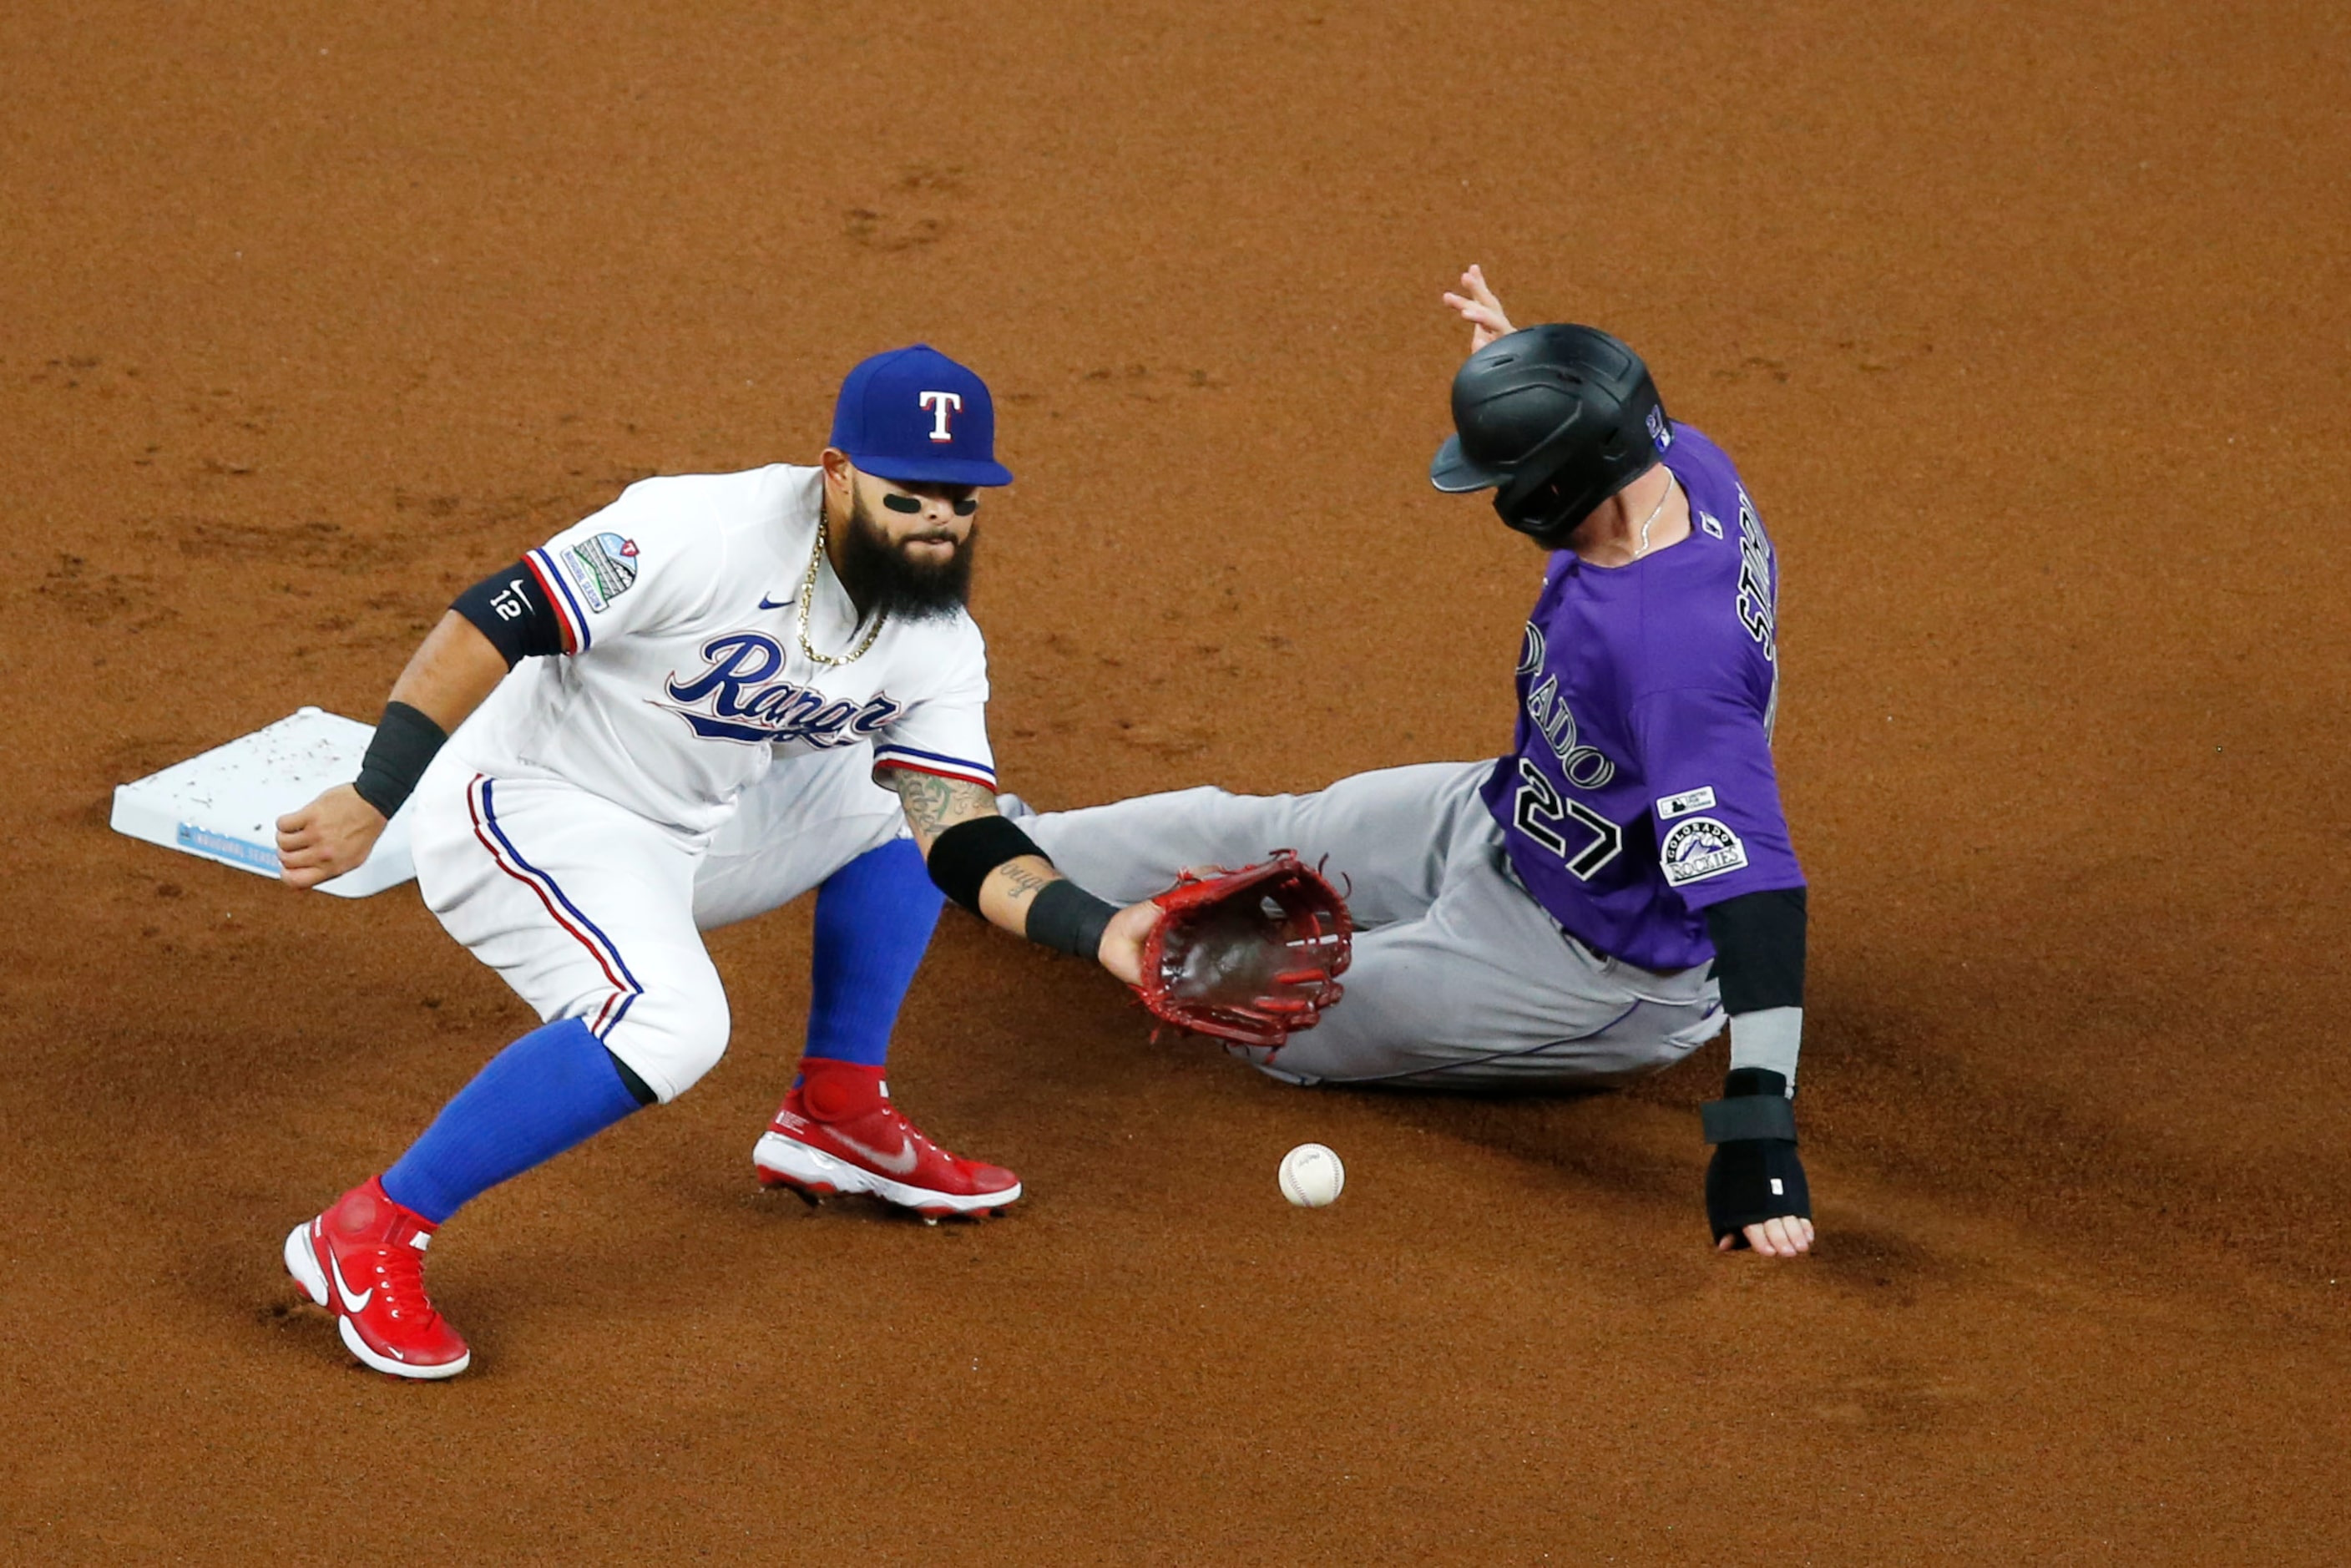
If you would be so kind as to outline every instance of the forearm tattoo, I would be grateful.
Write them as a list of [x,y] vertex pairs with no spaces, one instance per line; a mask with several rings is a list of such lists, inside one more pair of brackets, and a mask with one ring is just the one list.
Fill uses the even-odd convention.
[[985,787],[964,780],[949,779],[901,768],[890,770],[890,785],[899,796],[910,825],[925,845],[947,826],[997,811],[994,794]]
[[[900,768],[890,772],[890,786],[899,794],[906,816],[927,856],[942,833],[960,824],[998,815],[993,792],[974,783]],[[1061,878],[1050,862],[1033,853],[1000,861],[983,873],[972,867],[965,885],[950,874],[943,884],[961,902],[979,913],[981,887],[994,885],[1008,911],[1024,911],[1040,890]],[[1015,913],[1013,929],[1019,930],[1019,915]]]
[[1033,860],[1008,862],[998,867],[992,875],[1002,878],[1002,894],[1008,904],[1017,908],[1024,904],[1044,887],[1060,879],[1059,873],[1048,868],[1042,873],[1033,868],[1042,863]]

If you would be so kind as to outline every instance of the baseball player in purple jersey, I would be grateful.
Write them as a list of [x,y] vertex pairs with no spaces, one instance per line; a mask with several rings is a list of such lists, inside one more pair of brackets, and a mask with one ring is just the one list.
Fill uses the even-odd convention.
[[1477,267],[1445,299],[1472,325],[1472,350],[1451,391],[1456,430],[1430,467],[1441,491],[1494,490],[1500,519],[1551,552],[1516,666],[1518,714],[1511,749],[1499,759],[1402,767],[1349,778],[1311,796],[1239,797],[1208,787],[1040,816],[1007,802],[1061,869],[1098,895],[1143,898],[1188,865],[1243,863],[1285,845],[1347,879],[1359,934],[1343,1001],[1277,1052],[1254,1054],[1262,1070],[1294,1082],[1510,1088],[1593,1087],[1668,1066],[1729,1025],[1730,1067],[1722,1098],[1705,1106],[1708,1208],[1717,1246],[1785,1257],[1806,1252],[1814,1238],[1792,1112],[1802,1008],[1806,891],[1782,813],[1771,747],[1778,690],[1775,552],[1729,458],[1702,434],[1668,418],[1640,358],[1612,336],[1583,326],[1513,328]]

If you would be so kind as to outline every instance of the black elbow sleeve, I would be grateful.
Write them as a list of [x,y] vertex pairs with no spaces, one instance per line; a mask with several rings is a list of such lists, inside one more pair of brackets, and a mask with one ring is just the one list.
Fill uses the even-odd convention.
[[1769,1009],[1802,1006],[1806,954],[1806,890],[1800,887],[1743,894],[1706,908],[1705,918],[1717,955],[1716,967],[1724,1010],[1733,1017]]
[[944,830],[932,841],[925,865],[932,881],[946,896],[976,915],[980,913],[979,895],[984,882],[999,866],[1011,860],[1029,856],[1042,857],[1042,851],[1012,821],[993,813],[964,821]]
[[525,563],[518,561],[465,590],[450,607],[479,630],[498,650],[510,668],[523,657],[557,655],[565,652],[561,623],[538,579]]

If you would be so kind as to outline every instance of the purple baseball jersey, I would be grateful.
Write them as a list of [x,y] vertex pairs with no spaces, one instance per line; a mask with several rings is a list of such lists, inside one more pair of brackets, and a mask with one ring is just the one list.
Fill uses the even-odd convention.
[[1692,518],[1688,538],[1622,568],[1594,568],[1567,550],[1554,553],[1528,625],[1516,679],[1520,706],[1513,752],[1499,759],[1482,793],[1503,831],[1510,862],[1526,889],[1569,934],[1593,949],[1651,970],[1676,970],[1708,962],[1715,956],[1701,911],[1741,894],[1802,886],[1777,789],[1770,742],[1777,700],[1775,559],[1769,538],[1728,456],[1698,431],[1675,423],[1662,437],[1662,458],[1687,493]]

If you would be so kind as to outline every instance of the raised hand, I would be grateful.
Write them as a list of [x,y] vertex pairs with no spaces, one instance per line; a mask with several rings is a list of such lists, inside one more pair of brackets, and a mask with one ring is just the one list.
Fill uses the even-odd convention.
[[1461,293],[1447,292],[1443,295],[1444,303],[1455,310],[1471,326],[1472,333],[1470,350],[1473,354],[1499,338],[1516,330],[1495,293],[1488,283],[1479,266],[1472,263],[1460,277]]

